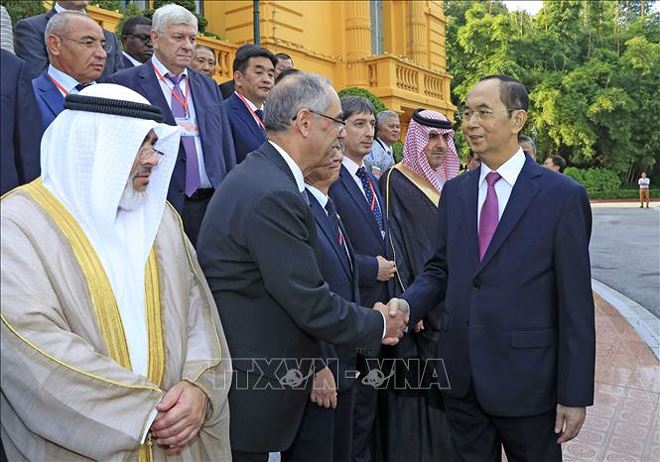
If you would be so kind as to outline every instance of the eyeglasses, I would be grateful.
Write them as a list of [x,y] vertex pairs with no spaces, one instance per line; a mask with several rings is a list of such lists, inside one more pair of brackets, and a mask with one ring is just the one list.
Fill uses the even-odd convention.
[[155,149],[153,145],[149,144],[149,145],[142,147],[139,151],[137,157],[138,159],[143,160],[150,158],[153,154],[156,154],[159,159],[164,156],[164,153],[160,151]]
[[493,114],[500,112],[511,112],[517,110],[522,110],[522,108],[506,108],[508,109],[497,110],[493,111],[484,109],[475,111],[469,110],[463,110],[457,114],[458,118],[463,121],[469,121],[475,114],[477,121],[486,120],[492,118]]
[[124,36],[131,36],[136,38],[146,44],[151,42],[151,36],[147,34],[136,34],[126,33],[128,34],[124,34]]
[[59,38],[77,43],[83,46],[88,49],[93,49],[99,47],[105,51],[106,53],[110,53],[113,49],[112,43],[107,42],[105,41],[101,41],[89,38],[85,39],[73,39],[66,37],[58,36]]
[[[312,113],[325,118],[333,121],[338,131],[345,127],[346,123],[345,121],[336,118],[322,113],[309,108],[306,108]],[[292,121],[295,121],[297,119],[297,115],[293,117]]]

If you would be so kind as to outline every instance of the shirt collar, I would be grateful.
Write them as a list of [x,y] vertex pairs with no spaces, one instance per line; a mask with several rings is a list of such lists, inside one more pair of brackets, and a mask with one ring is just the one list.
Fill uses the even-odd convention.
[[[161,74],[164,78],[169,72],[171,74],[170,69],[169,71],[165,65],[164,65],[159,61],[154,53],[151,58],[152,63]],[[184,75],[188,78],[188,69],[184,68],[183,72],[178,75]]]
[[328,201],[328,196],[327,196],[322,192],[318,189],[313,186],[306,184],[305,186],[309,191],[316,199],[324,210],[326,206]]
[[274,147],[283,158],[287,164],[294,176],[298,190],[302,193],[305,187],[304,178],[303,174],[300,168],[287,152],[273,141],[268,140],[270,144]]
[[348,170],[351,175],[355,176],[357,171],[359,168],[364,166],[363,162],[359,165],[353,161],[353,160],[348,157],[344,155],[342,161],[342,165]]
[[138,66],[142,64],[142,63],[133,58],[133,57],[124,51],[122,51],[123,56],[127,58],[134,66]]
[[87,13],[85,9],[81,10],[68,10],[59,5],[59,3],[55,3],[54,10],[55,8],[56,13],[71,12],[76,12],[84,14],[88,14]]
[[48,74],[55,80],[68,92],[75,91],[75,87],[80,83],[75,79],[69,75],[61,71],[56,68],[50,63],[48,69]]
[[[525,155],[520,147],[517,152],[496,170],[509,185],[513,187],[525,163]],[[481,162],[481,166],[479,182],[480,186],[485,179],[486,175],[492,171],[484,162]]]
[[[240,96],[248,103],[248,105],[252,111],[256,111],[257,109],[261,109],[263,112],[264,106],[263,102],[260,108],[257,108],[255,104],[246,96],[241,93],[240,92]],[[235,92],[235,93],[239,93],[236,89]]]

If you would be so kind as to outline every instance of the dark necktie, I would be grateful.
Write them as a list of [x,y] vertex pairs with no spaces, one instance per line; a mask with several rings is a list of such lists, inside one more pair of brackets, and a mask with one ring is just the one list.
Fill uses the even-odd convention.
[[264,114],[262,109],[257,109],[254,112],[259,118],[263,123],[263,118]]
[[369,207],[375,218],[381,232],[384,232],[384,223],[381,209],[376,196],[374,186],[364,167],[360,167],[356,172],[356,176],[361,179],[367,202]]
[[91,85],[90,83],[80,83],[75,86],[75,89],[79,92]]
[[301,193],[303,197],[304,200],[308,206],[310,205],[310,201],[309,194],[306,188],[304,189],[303,189]]
[[340,247],[344,248],[344,238],[343,234],[339,225],[339,219],[337,211],[332,199],[328,198],[328,202],[327,202],[325,207],[333,229],[337,237],[337,241]]
[[[199,163],[194,138],[190,136],[182,136],[181,140],[186,156],[186,167],[185,194],[190,198],[199,188],[201,183],[199,171]],[[189,118],[188,108],[183,106],[184,96],[179,84],[186,75],[175,76],[167,72],[166,78],[172,82],[173,86],[172,90],[171,107],[172,114],[176,118]]]
[[487,189],[487,193],[485,201],[480,212],[479,229],[479,249],[480,261],[482,260],[496,230],[499,220],[499,212],[498,199],[494,184],[501,179],[501,175],[494,171],[486,174]]

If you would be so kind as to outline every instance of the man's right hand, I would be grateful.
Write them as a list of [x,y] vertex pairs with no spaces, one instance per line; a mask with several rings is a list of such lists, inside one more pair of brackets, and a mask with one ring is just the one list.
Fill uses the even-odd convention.
[[377,256],[378,266],[377,280],[381,282],[386,282],[393,278],[396,273],[396,269],[395,262],[387,260],[381,256]]
[[386,320],[386,332],[382,342],[385,345],[396,345],[406,331],[409,318],[409,313],[408,304],[403,300],[394,298],[386,305],[379,302],[374,305],[374,309],[380,311],[384,316]]

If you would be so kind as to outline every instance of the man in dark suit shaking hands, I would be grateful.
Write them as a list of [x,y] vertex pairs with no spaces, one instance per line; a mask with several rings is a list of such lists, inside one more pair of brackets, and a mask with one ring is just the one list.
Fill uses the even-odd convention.
[[529,99],[523,84],[508,76],[488,76],[478,82],[468,94],[462,116],[462,130],[472,150],[482,160],[481,167],[445,183],[441,198],[436,252],[416,281],[391,306],[410,304],[412,325],[444,298],[439,351],[445,363],[451,387],[444,395],[456,460],[499,461],[502,444],[510,461],[561,461],[561,444],[577,436],[585,419],[586,407],[593,404],[595,344],[594,315],[588,248],[591,230],[591,211],[585,189],[571,179],[544,169],[523,153],[517,138],[526,121]]
[[304,183],[304,173],[327,162],[332,153],[331,145],[344,136],[339,98],[326,79],[314,75],[301,73],[286,77],[271,92],[266,103],[265,124],[269,140],[230,173],[212,198],[199,235],[199,260],[217,303],[232,354],[235,377],[229,397],[232,415],[230,435],[234,462],[267,461],[268,452],[286,450],[292,445],[309,398],[313,372],[309,358],[320,357],[320,340],[351,348],[364,354],[375,354],[381,342],[395,344],[405,327],[407,313],[389,310],[381,303],[371,310],[347,301],[331,292],[320,271],[313,246],[318,238]]

